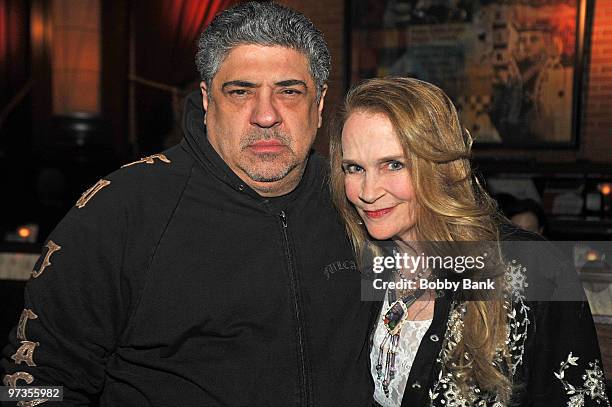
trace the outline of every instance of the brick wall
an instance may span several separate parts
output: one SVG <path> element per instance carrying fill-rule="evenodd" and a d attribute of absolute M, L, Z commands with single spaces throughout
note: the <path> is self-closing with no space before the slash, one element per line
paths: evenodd
<path fill-rule="evenodd" d="M 540 161 L 555 162 L 569 162 L 581 159 L 597 162 L 612 162 L 612 0 L 595 0 L 591 46 L 591 56 L 587 60 L 587 80 L 583 87 L 584 97 L 579 150 L 502 151 L 488 150 L 476 154 L 486 156 L 499 156 L 520 158 L 529 157 Z M 330 47 L 333 66 L 332 73 L 325 111 L 325 122 L 329 120 L 334 107 L 340 103 L 344 89 L 344 10 L 345 0 L 312 1 L 308 0 L 281 0 L 284 4 L 301 11 L 310 18 L 325 35 Z M 322 152 L 327 152 L 327 135 L 325 127 L 319 134 L 315 147 Z"/>
<path fill-rule="evenodd" d="M 596 0 L 592 35 L 588 85 L 585 104 L 585 114 L 582 129 L 583 139 L 581 144 L 582 150 L 582 158 L 598 161 L 612 162 L 612 0 Z"/>

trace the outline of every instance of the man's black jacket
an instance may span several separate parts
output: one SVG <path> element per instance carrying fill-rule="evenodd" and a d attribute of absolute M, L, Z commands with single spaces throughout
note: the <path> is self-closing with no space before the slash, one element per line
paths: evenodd
<path fill-rule="evenodd" d="M 206 140 L 200 99 L 197 94 L 188 101 L 185 116 L 185 138 L 180 145 L 116 171 L 86 193 L 51 234 L 26 290 L 22 329 L 11 331 L 11 345 L 4 350 L 3 366 L 10 375 L 4 378 L 10 384 L 64 385 L 66 405 L 81 405 L 98 398 L 101 406 L 350 406 L 369 405 L 373 388 L 368 373 L 367 338 L 371 304 L 360 301 L 360 279 L 344 229 L 331 204 L 325 180 L 325 161 L 312 154 L 299 187 L 285 197 L 265 199 L 249 188 L 226 165 Z"/>

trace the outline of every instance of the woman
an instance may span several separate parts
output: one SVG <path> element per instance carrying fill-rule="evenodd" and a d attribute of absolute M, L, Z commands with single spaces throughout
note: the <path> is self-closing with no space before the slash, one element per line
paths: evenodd
<path fill-rule="evenodd" d="M 492 262 L 480 275 L 504 287 L 505 296 L 475 296 L 469 300 L 452 290 L 434 290 L 413 285 L 398 291 L 389 287 L 373 328 L 370 351 L 371 371 L 375 386 L 374 400 L 381 405 L 590 405 L 608 405 L 599 353 L 590 312 L 585 302 L 528 302 L 525 296 L 527 270 L 537 268 L 541 253 L 519 253 L 519 261 L 501 247 L 504 263 Z M 330 138 L 331 180 L 334 198 L 359 258 L 369 251 L 380 255 L 384 241 L 393 241 L 396 249 L 414 254 L 435 254 L 443 242 L 498 242 L 509 237 L 520 240 L 533 237 L 507 228 L 505 219 L 497 214 L 496 206 L 471 174 L 470 162 L 471 137 L 460 126 L 457 113 L 449 98 L 438 87 L 409 77 L 367 80 L 350 91 Z M 444 271 L 420 266 L 408 279 L 432 281 L 448 275 Z M 396 276 L 404 276 L 400 267 Z"/>

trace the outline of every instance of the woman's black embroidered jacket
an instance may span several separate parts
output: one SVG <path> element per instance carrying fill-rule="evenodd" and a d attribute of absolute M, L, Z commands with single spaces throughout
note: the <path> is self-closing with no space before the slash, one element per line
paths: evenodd
<path fill-rule="evenodd" d="M 504 254 L 508 263 L 506 270 L 506 281 L 513 281 L 512 300 L 508 301 L 508 347 L 511 353 L 514 390 L 511 405 L 522 406 L 610 406 L 606 392 L 604 375 L 595 328 L 588 303 L 584 301 L 568 301 L 568 286 L 572 285 L 574 290 L 580 290 L 578 297 L 582 297 L 582 290 L 572 275 L 560 278 L 565 281 L 563 286 L 553 287 L 551 293 L 553 301 L 529 301 L 530 296 L 526 294 L 532 275 L 531 284 L 540 284 L 539 291 L 546 283 L 537 273 L 544 270 L 567 268 L 562 274 L 573 272 L 561 262 L 551 244 L 532 234 L 504 224 L 502 228 L 503 247 L 512 248 L 510 252 Z M 506 404 L 498 403 L 495 397 L 482 391 L 475 386 L 470 387 L 469 395 L 461 394 L 454 377 L 443 368 L 454 346 L 461 337 L 463 308 L 461 301 L 453 300 L 453 295 L 447 292 L 436 299 L 433 320 L 421 343 L 412 366 L 402 401 L 402 406 L 487 406 L 500 407 Z M 381 311 L 379 306 L 374 312 L 377 317 Z M 556 297 L 553 291 L 560 292 L 560 297 Z"/>

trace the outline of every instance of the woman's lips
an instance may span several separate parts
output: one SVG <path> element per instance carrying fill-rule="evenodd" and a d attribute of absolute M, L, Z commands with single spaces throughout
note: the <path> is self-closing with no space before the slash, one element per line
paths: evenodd
<path fill-rule="evenodd" d="M 262 154 L 265 153 L 277 153 L 284 149 L 285 145 L 278 141 L 274 140 L 262 140 L 249 145 L 249 147 L 253 152 Z"/>
<path fill-rule="evenodd" d="M 392 211 L 395 207 L 388 207 L 390 208 L 385 208 L 377 210 L 372 211 L 364 210 L 364 213 L 370 218 L 377 219 L 375 218 L 380 218 L 386 215 Z"/>

